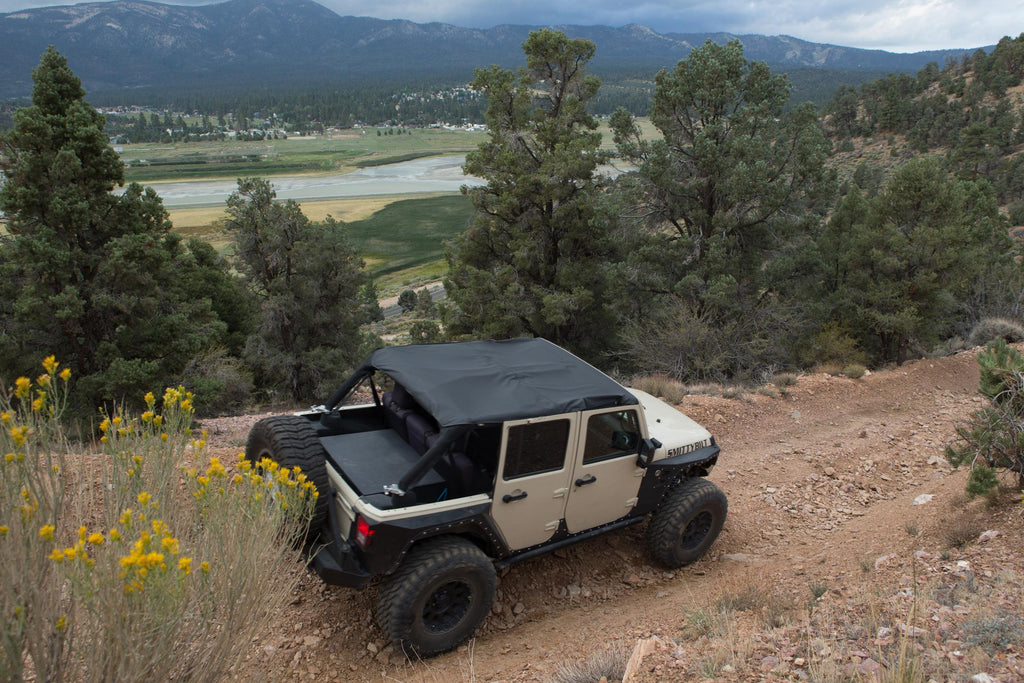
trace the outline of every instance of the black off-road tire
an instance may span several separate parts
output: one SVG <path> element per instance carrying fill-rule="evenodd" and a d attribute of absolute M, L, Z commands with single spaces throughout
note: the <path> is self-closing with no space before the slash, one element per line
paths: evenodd
<path fill-rule="evenodd" d="M 285 415 L 265 418 L 254 424 L 249 434 L 245 451 L 246 458 L 255 466 L 265 457 L 289 469 L 297 466 L 316 487 L 318 493 L 305 542 L 310 543 L 316 540 L 328 516 L 329 486 L 325 464 L 326 454 L 310 421 L 302 416 Z"/>
<path fill-rule="evenodd" d="M 668 493 L 650 520 L 646 534 L 647 551 L 658 561 L 670 568 L 677 568 L 691 563 L 702 557 L 718 536 L 725 522 L 728 506 L 726 496 L 714 483 L 702 478 L 694 478 L 683 481 Z"/>
<path fill-rule="evenodd" d="M 426 541 L 411 550 L 398 569 L 383 582 L 378 601 L 378 620 L 385 633 L 409 656 L 429 657 L 453 649 L 471 637 L 490 612 L 497 586 L 496 573 L 493 564 L 484 552 L 467 540 L 457 537 L 443 537 Z"/>

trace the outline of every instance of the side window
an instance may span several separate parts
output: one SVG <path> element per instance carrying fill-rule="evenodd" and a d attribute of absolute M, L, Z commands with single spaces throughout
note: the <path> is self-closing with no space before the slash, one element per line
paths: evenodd
<path fill-rule="evenodd" d="M 503 474 L 504 480 L 560 469 L 564 464 L 570 429 L 570 420 L 564 419 L 530 424 L 517 425 L 509 428 Z"/>
<path fill-rule="evenodd" d="M 640 430 L 636 410 L 625 410 L 591 415 L 587 422 L 586 440 L 583 459 L 584 464 L 626 455 L 636 455 L 639 446 Z"/>

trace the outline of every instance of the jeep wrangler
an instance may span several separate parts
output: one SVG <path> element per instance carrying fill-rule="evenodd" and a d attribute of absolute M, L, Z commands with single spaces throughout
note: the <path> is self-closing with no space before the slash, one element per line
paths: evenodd
<path fill-rule="evenodd" d="M 287 467 L 299 465 L 320 491 L 310 528 L 311 563 L 324 582 L 356 588 L 381 575 L 377 617 L 385 633 L 407 652 L 426 657 L 449 650 L 470 638 L 489 613 L 496 590 L 496 569 L 650 518 L 646 531 L 646 548 L 657 561 L 673 569 L 699 559 L 718 536 L 727 515 L 727 497 L 706 478 L 718 460 L 719 448 L 708 431 L 654 396 L 624 387 L 570 353 L 541 338 L 385 347 L 373 353 L 323 405 L 297 415 L 268 417 L 255 424 L 249 436 L 245 455 L 256 464 L 265 456 Z M 347 405 L 359 395 L 363 405 Z"/>

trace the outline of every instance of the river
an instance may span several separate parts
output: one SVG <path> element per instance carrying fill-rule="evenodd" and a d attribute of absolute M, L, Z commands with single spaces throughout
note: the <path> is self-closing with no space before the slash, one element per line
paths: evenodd
<path fill-rule="evenodd" d="M 444 155 L 361 169 L 346 174 L 269 177 L 280 199 L 313 200 L 385 195 L 417 194 L 439 192 L 458 192 L 461 186 L 484 184 L 479 178 L 463 175 L 461 168 L 465 161 L 465 155 Z M 153 188 L 162 197 L 164 206 L 169 208 L 199 206 L 223 205 L 230 194 L 238 188 L 235 180 L 200 180 L 144 183 Z"/>

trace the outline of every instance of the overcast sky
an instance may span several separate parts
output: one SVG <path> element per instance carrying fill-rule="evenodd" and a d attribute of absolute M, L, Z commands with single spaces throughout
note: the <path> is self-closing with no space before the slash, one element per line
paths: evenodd
<path fill-rule="evenodd" d="M 422 23 L 435 21 L 467 27 L 486 28 L 505 23 L 537 25 L 576 24 L 597 24 L 617 26 L 638 22 L 659 32 L 693 32 L 718 31 L 740 34 L 789 35 L 815 42 L 902 52 L 952 48 L 970 48 L 995 44 L 1003 35 L 1017 36 L 1024 32 L 1024 2 L 1016 0 L 802 0 L 572 0 L 384 0 L 368 3 L 364 0 L 318 0 L 341 15 L 372 16 L 387 19 L 400 18 Z M 77 3 L 40 0 L 0 0 L 0 12 L 11 12 L 17 9 Z M 172 4 L 192 5 L 209 4 L 210 0 L 175 0 Z"/>

